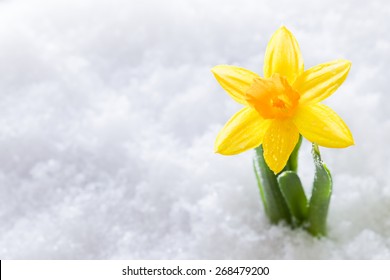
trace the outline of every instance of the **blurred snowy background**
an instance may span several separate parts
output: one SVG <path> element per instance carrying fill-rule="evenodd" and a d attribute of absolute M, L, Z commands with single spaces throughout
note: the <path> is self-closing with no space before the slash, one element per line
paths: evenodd
<path fill-rule="evenodd" d="M 263 1 L 253 0 L 225 1 L 63 0 L 0 0 L 0 259 L 136 259 L 140 258 L 221 259 L 356 259 L 390 259 L 390 183 L 387 179 L 390 173 L 389 71 L 390 59 L 390 1 L 380 1 Z M 263 55 L 270 36 L 283 23 L 297 36 L 307 67 L 338 58 L 350 59 L 353 64 L 348 80 L 327 102 L 346 122 L 354 134 L 356 146 L 340 150 L 322 149 L 323 157 L 334 175 L 334 191 L 329 218 L 329 237 L 318 241 L 302 231 L 293 231 L 282 225 L 270 226 L 264 214 L 251 164 L 252 151 L 233 157 L 224 157 L 213 153 L 213 143 L 218 130 L 240 106 L 228 97 L 213 78 L 209 68 L 218 64 L 238 65 L 262 74 Z M 304 183 L 309 189 L 313 174 L 309 143 L 301 149 L 300 168 Z"/>

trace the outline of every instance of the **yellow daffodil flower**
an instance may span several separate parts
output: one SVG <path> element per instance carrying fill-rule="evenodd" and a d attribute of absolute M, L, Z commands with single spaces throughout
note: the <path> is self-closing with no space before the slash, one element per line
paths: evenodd
<path fill-rule="evenodd" d="M 213 68 L 212 72 L 220 84 L 234 100 L 245 106 L 230 119 L 218 134 L 215 144 L 215 152 L 225 155 L 234 155 L 263 144 L 265 162 L 276 174 L 282 170 L 299 139 L 300 134 L 311 142 L 316 143 L 321 146 L 333 148 L 343 148 L 354 144 L 353 137 L 349 129 L 340 117 L 331 109 L 320 102 L 331 95 L 343 83 L 347 76 L 351 66 L 349 61 L 341 59 L 317 65 L 305 71 L 303 61 L 298 43 L 293 35 L 286 27 L 282 26 L 275 32 L 267 46 L 264 63 L 264 78 L 246 69 L 234 66 L 220 65 Z"/>

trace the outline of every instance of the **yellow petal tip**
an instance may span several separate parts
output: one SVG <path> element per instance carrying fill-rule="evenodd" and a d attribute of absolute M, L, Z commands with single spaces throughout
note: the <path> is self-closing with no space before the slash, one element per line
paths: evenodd
<path fill-rule="evenodd" d="M 280 166 L 271 166 L 273 167 L 269 166 L 269 167 L 271 170 L 275 175 L 281 172 L 283 169 L 285 165 L 284 166 L 278 165 Z"/>
<path fill-rule="evenodd" d="M 211 72 L 214 74 L 217 74 L 221 72 L 223 73 L 224 72 L 231 70 L 232 68 L 236 68 L 236 66 L 227 65 L 221 64 L 222 65 L 217 65 L 211 68 Z"/>
<path fill-rule="evenodd" d="M 215 70 L 216 66 L 212 68 L 210 69 L 212 70 L 210 70 L 214 77 L 218 80 L 218 72 L 216 68 Z"/>
<path fill-rule="evenodd" d="M 216 154 L 225 155 L 223 156 L 228 156 L 237 154 L 237 152 L 232 151 L 229 147 L 225 145 L 218 140 L 216 141 L 219 141 L 215 143 L 214 148 L 214 153 Z"/>
<path fill-rule="evenodd" d="M 219 147 L 215 147 L 214 149 L 214 153 L 217 154 L 223 155 L 225 156 L 234 155 L 234 153 L 229 153 L 228 150 L 224 149 L 222 149 Z"/>
<path fill-rule="evenodd" d="M 218 137 L 221 135 L 218 135 L 214 145 L 214 152 L 215 154 L 226 155 L 231 155 L 228 152 L 228 151 L 221 141 L 222 140 Z"/>
<path fill-rule="evenodd" d="M 348 60 L 344 59 L 340 59 L 340 62 L 344 63 L 348 68 L 350 68 L 352 64 L 352 62 Z"/>
<path fill-rule="evenodd" d="M 290 32 L 289 30 L 285 25 L 281 25 L 279 29 L 280 30 Z"/>
<path fill-rule="evenodd" d="M 336 66 L 338 63 L 339 65 L 343 65 L 344 68 L 345 66 L 345 70 L 349 71 L 352 65 L 352 62 L 348 60 L 344 59 L 338 59 L 333 62 L 336 62 Z"/>
<path fill-rule="evenodd" d="M 216 66 L 215 66 L 210 69 L 213 74 L 215 74 L 216 73 L 218 68 L 219 68 L 219 65 L 218 65 Z"/>
<path fill-rule="evenodd" d="M 283 25 L 274 33 L 281 32 L 282 32 L 288 35 L 289 36 L 293 36 L 293 35 L 289 29 L 284 25 Z"/>
<path fill-rule="evenodd" d="M 220 153 L 220 149 L 219 136 L 220 133 L 219 133 L 214 143 L 214 149 L 213 147 L 214 153 Z"/>
<path fill-rule="evenodd" d="M 346 128 L 348 129 L 348 135 L 345 140 L 344 143 L 344 147 L 342 148 L 345 148 L 355 145 L 355 142 L 352 134 L 349 129 L 350 128 Z"/>

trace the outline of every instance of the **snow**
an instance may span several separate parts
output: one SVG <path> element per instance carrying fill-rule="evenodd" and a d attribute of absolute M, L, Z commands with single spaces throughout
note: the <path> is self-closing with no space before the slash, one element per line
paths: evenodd
<path fill-rule="evenodd" d="M 0 7 L 0 259 L 390 259 L 390 184 L 385 178 L 390 171 L 388 141 L 390 137 L 388 74 L 390 39 L 388 32 L 390 9 L 388 1 L 258 1 L 254 0 L 218 1 L 62 0 L 2 0 Z M 262 74 L 263 55 L 270 36 L 283 23 L 296 35 L 307 67 L 338 58 L 347 58 L 354 63 L 346 83 L 326 102 L 346 121 L 354 135 L 356 146 L 342 150 L 321 149 L 323 158 L 334 175 L 334 191 L 329 212 L 329 237 L 315 240 L 302 230 L 292 230 L 284 225 L 270 225 L 264 214 L 251 164 L 253 151 L 227 158 L 213 153 L 213 142 L 220 127 L 241 107 L 227 96 L 213 78 L 209 68 L 219 64 L 235 64 Z M 304 143 L 300 158 L 300 174 L 309 192 L 313 169 L 309 143 Z"/>

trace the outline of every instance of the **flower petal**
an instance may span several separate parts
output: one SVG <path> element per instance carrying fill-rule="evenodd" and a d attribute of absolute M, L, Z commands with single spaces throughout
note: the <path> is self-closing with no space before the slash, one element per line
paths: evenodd
<path fill-rule="evenodd" d="M 342 119 L 330 108 L 323 104 L 318 103 L 316 104 L 308 105 L 299 107 L 293 120 L 300 133 L 311 142 L 316 143 L 321 146 L 332 148 L 344 148 L 353 145 L 354 143 L 353 137 L 349 129 Z"/>
<path fill-rule="evenodd" d="M 323 100 L 331 95 L 343 83 L 347 76 L 351 66 L 351 62 L 349 61 L 340 59 L 318 65 L 311 68 L 307 70 L 300 76 L 296 80 L 293 85 L 293 88 L 297 90 L 301 95 L 301 103 L 305 104 L 306 103 L 317 103 Z"/>
<path fill-rule="evenodd" d="M 252 84 L 254 79 L 259 78 L 259 75 L 244 68 L 233 66 L 223 65 L 219 65 L 212 68 L 211 70 L 217 80 L 220 84 L 225 90 L 233 99 L 239 103 L 246 105 L 245 94 L 247 90 Z"/>
<path fill-rule="evenodd" d="M 240 153 L 252 148 L 258 147 L 262 143 L 264 135 L 269 125 L 270 121 L 264 119 L 259 115 L 257 111 L 249 107 L 245 107 L 235 114 L 225 125 L 219 133 L 216 139 L 214 148 L 216 153 L 219 153 L 225 155 L 232 155 Z"/>
<path fill-rule="evenodd" d="M 286 27 L 283 26 L 275 32 L 267 46 L 264 63 L 264 77 L 267 78 L 271 77 L 273 74 L 277 73 L 281 75 L 286 77 L 291 85 L 302 72 L 303 74 L 304 66 L 303 60 L 298 43 L 294 36 Z"/>
<path fill-rule="evenodd" d="M 271 124 L 264 137 L 263 143 L 264 155 L 265 160 L 267 164 L 270 168 L 275 174 L 280 172 L 285 166 L 293 150 L 299 139 L 299 134 L 298 130 L 294 124 L 289 120 L 273 120 Z"/>

